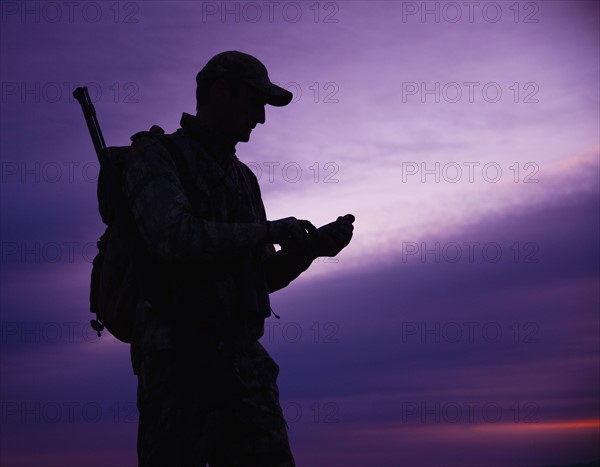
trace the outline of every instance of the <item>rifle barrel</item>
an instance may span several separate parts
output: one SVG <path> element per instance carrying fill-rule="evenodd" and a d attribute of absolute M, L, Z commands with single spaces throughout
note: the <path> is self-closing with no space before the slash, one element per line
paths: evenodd
<path fill-rule="evenodd" d="M 87 87 L 77 87 L 73 92 L 74 98 L 80 103 L 93 144 L 99 161 L 101 166 L 107 161 L 106 154 L 107 148 L 96 115 L 95 107 L 94 106 L 90 99 Z"/>

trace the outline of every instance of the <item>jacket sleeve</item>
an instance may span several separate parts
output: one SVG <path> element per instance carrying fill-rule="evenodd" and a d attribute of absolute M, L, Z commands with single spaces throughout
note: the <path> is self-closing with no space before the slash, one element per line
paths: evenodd
<path fill-rule="evenodd" d="M 126 155 L 123 162 L 122 185 L 124 194 L 143 242 L 151 254 L 168 264 L 183 264 L 196 262 L 224 260 L 246 253 L 258 246 L 264 245 L 266 238 L 266 225 L 262 223 L 228 223 L 212 221 L 196 217 L 177 174 L 177 168 L 163 145 L 153 137 L 141 137 L 133 143 L 131 152 Z"/>
<path fill-rule="evenodd" d="M 290 249 L 282 249 L 276 252 L 273 245 L 267 245 L 267 257 L 265 263 L 266 276 L 269 293 L 271 293 L 286 287 L 303 272 L 308 269 L 312 262 L 315 258 L 303 251 Z"/>

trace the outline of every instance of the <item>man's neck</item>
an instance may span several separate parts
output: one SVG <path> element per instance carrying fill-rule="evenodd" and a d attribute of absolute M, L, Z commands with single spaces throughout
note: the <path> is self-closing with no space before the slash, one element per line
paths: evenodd
<path fill-rule="evenodd" d="M 231 139 L 227 137 L 222 127 L 218 124 L 218 120 L 208 115 L 204 112 L 199 111 L 196 115 L 196 118 L 201 125 L 203 127 L 210 133 L 210 137 L 221 144 L 225 147 L 229 147 L 234 153 L 237 141 Z"/>

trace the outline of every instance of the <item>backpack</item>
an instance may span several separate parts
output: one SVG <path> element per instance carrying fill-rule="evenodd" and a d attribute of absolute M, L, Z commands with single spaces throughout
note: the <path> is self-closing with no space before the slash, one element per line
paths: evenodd
<path fill-rule="evenodd" d="M 132 146 L 106 148 L 106 161 L 100 168 L 97 187 L 97 194 L 100 214 L 103 222 L 107 227 L 97 243 L 98 252 L 92 263 L 90 291 L 90 311 L 97 316 L 89 322 L 99 337 L 105 328 L 114 336 L 122 342 L 131 344 L 137 304 L 140 299 L 161 300 L 156 274 L 157 268 L 145 250 L 121 187 L 123 163 Z M 186 192 L 190 181 L 189 172 L 179 149 L 161 127 L 155 125 L 148 131 L 138 132 L 131 137 L 132 142 L 142 136 L 151 135 L 157 138 L 167 149 L 175 164 Z"/>

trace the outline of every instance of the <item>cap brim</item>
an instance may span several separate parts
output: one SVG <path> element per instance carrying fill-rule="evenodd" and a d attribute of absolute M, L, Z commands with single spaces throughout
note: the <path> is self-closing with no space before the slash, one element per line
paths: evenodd
<path fill-rule="evenodd" d="M 274 106 L 280 107 L 288 105 L 293 100 L 293 94 L 289 91 L 270 82 L 260 82 L 252 80 L 248 80 L 247 82 L 264 94 L 267 105 L 268 104 Z"/>

